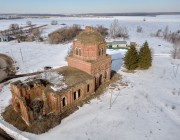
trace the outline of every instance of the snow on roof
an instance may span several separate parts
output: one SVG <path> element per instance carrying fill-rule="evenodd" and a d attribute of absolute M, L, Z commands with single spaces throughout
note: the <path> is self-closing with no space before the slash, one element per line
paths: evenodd
<path fill-rule="evenodd" d="M 53 84 L 58 84 L 59 82 L 64 80 L 64 79 L 63 75 L 59 74 L 56 72 L 52 72 L 48 71 L 48 72 L 41 73 L 39 76 L 40 78 L 48 81 Z"/>
<path fill-rule="evenodd" d="M 52 84 L 54 85 L 50 86 L 52 90 L 53 89 L 55 91 L 61 91 L 62 89 L 66 89 L 68 87 L 64 81 L 64 76 L 63 75 L 56 72 L 45 72 L 40 74 L 40 78 L 46 80 Z"/>
<path fill-rule="evenodd" d="M 67 88 L 68 86 L 64 83 L 60 84 L 62 85 L 56 85 L 50 86 L 53 91 L 60 91 Z"/>
<path fill-rule="evenodd" d="M 112 44 L 127 44 L 127 42 L 125 41 L 113 41 Z"/>

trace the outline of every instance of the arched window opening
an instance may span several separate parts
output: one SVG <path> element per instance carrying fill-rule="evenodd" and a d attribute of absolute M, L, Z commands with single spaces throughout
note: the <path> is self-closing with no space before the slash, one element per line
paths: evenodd
<path fill-rule="evenodd" d="M 103 56 L 104 53 L 104 49 L 102 47 L 101 52 Z"/>
<path fill-rule="evenodd" d="M 67 98 L 63 97 L 62 102 L 62 106 L 65 107 L 67 103 L 66 99 Z"/>
<path fill-rule="evenodd" d="M 87 92 L 89 92 L 90 87 L 88 83 L 87 88 Z"/>
<path fill-rule="evenodd" d="M 78 48 L 76 48 L 76 55 L 78 55 Z"/>
<path fill-rule="evenodd" d="M 73 99 L 76 100 L 80 98 L 81 94 L 81 90 L 79 88 L 79 90 L 74 92 L 73 95 Z"/>
<path fill-rule="evenodd" d="M 74 100 L 76 100 L 76 92 L 74 92 L 73 95 Z"/>
<path fill-rule="evenodd" d="M 78 98 L 80 98 L 81 94 L 80 88 L 78 91 Z"/>
<path fill-rule="evenodd" d="M 95 90 L 97 87 L 97 78 L 95 76 Z"/>
<path fill-rule="evenodd" d="M 81 56 L 81 49 L 79 49 L 79 56 Z"/>
<path fill-rule="evenodd" d="M 107 72 L 105 70 L 105 79 L 107 79 Z"/>
<path fill-rule="evenodd" d="M 99 49 L 99 57 L 101 54 L 101 49 Z"/>
<path fill-rule="evenodd" d="M 101 85 L 102 81 L 102 73 L 99 78 L 99 85 Z"/>

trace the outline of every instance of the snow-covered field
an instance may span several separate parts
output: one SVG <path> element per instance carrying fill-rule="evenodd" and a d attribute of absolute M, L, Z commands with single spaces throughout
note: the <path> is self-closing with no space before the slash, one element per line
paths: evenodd
<path fill-rule="evenodd" d="M 90 104 L 86 104 L 77 111 L 63 120 L 60 125 L 52 129 L 48 132 L 40 135 L 36 135 L 20 131 L 1 119 L 0 120 L 0 127 L 4 128 L 7 132 L 17 139 L 47 140 L 51 139 L 82 140 L 120 140 L 118 139 L 127 140 L 180 140 L 180 67 L 177 69 L 180 60 L 174 61 L 170 56 L 170 52 L 172 48 L 172 44 L 158 38 L 151 37 L 151 33 L 155 32 L 159 29 L 164 29 L 168 25 L 170 30 L 173 31 L 180 29 L 180 16 L 174 16 L 141 17 L 124 17 L 102 18 L 56 18 L 36 19 L 4 20 L 0 21 L 0 30 L 8 28 L 8 24 L 15 23 L 25 25 L 27 20 L 31 20 L 33 24 L 41 25 L 46 24 L 50 24 L 43 30 L 43 34 L 45 37 L 49 33 L 63 26 L 61 25 L 50 26 L 51 20 L 57 20 L 59 24 L 64 23 L 68 25 L 77 24 L 81 25 L 83 27 L 87 25 L 102 25 L 109 27 L 114 18 L 119 19 L 120 23 L 128 28 L 130 37 L 127 41 L 135 41 L 139 46 L 147 40 L 153 52 L 153 66 L 148 70 L 138 70 L 134 73 L 127 73 L 123 71 L 122 61 L 125 51 L 123 50 L 108 50 L 107 53 L 112 55 L 113 62 L 112 69 L 123 75 L 123 81 L 128 83 L 128 87 L 123 87 L 116 83 L 117 87 L 112 89 L 111 85 L 104 94 L 98 99 L 91 100 Z M 24 73 L 42 70 L 44 66 L 60 67 L 59 66 L 68 65 L 64 58 L 68 50 L 72 43 L 59 45 L 52 45 L 45 43 L 39 43 L 35 42 L 31 43 L 18 43 L 14 42 L 4 43 L 0 42 L 0 52 L 9 55 L 16 61 L 20 69 L 19 69 L 18 73 Z M 11 103 L 11 93 L 8 85 L 4 86 L 0 94 L 0 112 L 2 112 L 6 106 Z M 137 26 L 141 26 L 143 29 L 143 33 L 136 33 Z M 112 94 L 112 106 L 110 109 L 110 102 L 111 92 Z M 142 21 L 146 17 L 146 22 Z"/>

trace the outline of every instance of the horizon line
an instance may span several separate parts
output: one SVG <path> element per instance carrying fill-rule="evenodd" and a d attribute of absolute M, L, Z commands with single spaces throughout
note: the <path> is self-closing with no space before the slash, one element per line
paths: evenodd
<path fill-rule="evenodd" d="M 9 12 L 5 13 L 0 13 L 0 15 L 7 14 L 17 14 L 21 15 L 22 14 L 26 15 L 27 14 L 27 15 L 30 14 L 35 14 L 33 15 L 38 14 L 42 14 L 57 15 L 79 15 L 84 14 L 82 15 L 87 14 L 150 14 L 165 13 L 179 13 L 180 15 L 180 10 L 179 12 L 175 12 L 169 11 L 171 12 L 103 12 L 89 13 L 71 13 L 67 14 L 63 13 L 8 13 Z"/>

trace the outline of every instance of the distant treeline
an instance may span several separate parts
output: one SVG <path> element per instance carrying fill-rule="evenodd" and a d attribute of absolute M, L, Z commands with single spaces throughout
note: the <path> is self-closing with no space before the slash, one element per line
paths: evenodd
<path fill-rule="evenodd" d="M 180 15 L 180 12 L 161 12 L 147 13 L 139 12 L 137 13 L 89 13 L 89 14 L 90 15 L 99 16 L 150 16 L 165 15 Z M 80 14 L 82 15 L 89 15 L 85 14 Z"/>
<path fill-rule="evenodd" d="M 165 15 L 180 15 L 180 12 L 156 12 L 150 13 L 138 12 L 136 13 L 94 13 L 78 14 L 72 14 L 68 15 L 60 14 L 37 14 L 39 13 L 35 14 L 12 14 L 14 13 L 8 14 L 0 14 L 0 16 L 11 16 L 15 15 L 19 17 L 49 17 L 53 16 L 64 17 L 81 16 L 150 16 Z"/>
<path fill-rule="evenodd" d="M 0 17 L 0 20 L 4 20 L 15 19 L 24 19 L 21 17 Z"/>

